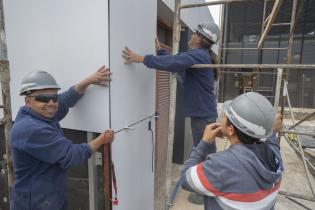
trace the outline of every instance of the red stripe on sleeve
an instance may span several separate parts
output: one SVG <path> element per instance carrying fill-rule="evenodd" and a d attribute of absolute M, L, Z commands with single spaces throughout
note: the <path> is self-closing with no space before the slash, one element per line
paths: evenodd
<path fill-rule="evenodd" d="M 236 201 L 245 202 L 255 202 L 263 199 L 274 192 L 280 188 L 281 181 L 280 181 L 273 187 L 267 190 L 260 190 L 256 192 L 252 193 L 238 193 L 222 192 L 217 189 L 210 183 L 205 175 L 205 174 L 202 167 L 202 163 L 201 163 L 197 165 L 197 171 L 198 177 L 201 183 L 206 189 L 212 193 L 217 196 L 221 196 L 227 199 Z"/>
<path fill-rule="evenodd" d="M 221 192 L 217 189 L 210 183 L 205 175 L 203 170 L 202 167 L 202 163 L 201 163 L 197 165 L 197 174 L 199 179 L 201 183 L 206 189 L 212 193 L 217 196 L 221 196 L 222 194 L 222 192 Z"/>

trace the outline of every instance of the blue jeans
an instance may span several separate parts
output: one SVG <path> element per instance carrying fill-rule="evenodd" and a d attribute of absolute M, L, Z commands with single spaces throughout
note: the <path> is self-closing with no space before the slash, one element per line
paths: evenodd
<path fill-rule="evenodd" d="M 196 147 L 200 141 L 202 139 L 205 127 L 209 124 L 214 123 L 217 121 L 214 119 L 205 118 L 201 118 L 191 117 L 191 125 L 193 140 L 193 145 Z M 215 153 L 216 151 L 216 146 L 215 141 L 211 144 L 210 149 L 210 153 Z"/>

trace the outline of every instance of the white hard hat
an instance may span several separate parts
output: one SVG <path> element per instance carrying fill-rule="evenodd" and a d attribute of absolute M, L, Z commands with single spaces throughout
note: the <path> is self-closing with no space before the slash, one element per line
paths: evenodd
<path fill-rule="evenodd" d="M 200 24 L 199 24 L 195 30 L 196 30 L 196 32 L 200 34 L 209 41 L 215 43 L 217 43 L 219 39 L 220 35 L 220 30 L 217 24 L 213 22 L 208 23 Z"/>
<path fill-rule="evenodd" d="M 20 95 L 25 95 L 31 92 L 31 91 L 45 89 L 54 89 L 59 90 L 60 88 L 57 83 L 53 76 L 48 73 L 44 71 L 36 71 L 28 74 L 24 77 L 21 83 Z"/>
<path fill-rule="evenodd" d="M 271 136 L 275 119 L 275 112 L 273 107 L 269 101 L 263 96 L 257 93 L 253 92 L 248 92 L 237 97 L 233 100 L 227 101 L 223 104 L 223 110 L 227 117 L 234 126 L 239 130 L 247 135 L 257 139 L 262 139 Z"/>

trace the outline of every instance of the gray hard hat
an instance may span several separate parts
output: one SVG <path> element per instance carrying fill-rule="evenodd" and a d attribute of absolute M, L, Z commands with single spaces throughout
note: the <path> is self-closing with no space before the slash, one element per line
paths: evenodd
<path fill-rule="evenodd" d="M 53 76 L 48 73 L 44 71 L 35 71 L 26 75 L 23 79 L 21 83 L 20 95 L 26 95 L 35 90 L 48 89 L 54 89 L 59 90 L 60 88 L 57 83 Z"/>
<path fill-rule="evenodd" d="M 217 43 L 219 39 L 220 35 L 220 30 L 217 24 L 213 22 L 208 23 L 200 24 L 199 24 L 195 30 L 205 38 L 209 41 L 215 43 Z"/>
<path fill-rule="evenodd" d="M 223 110 L 227 117 L 231 122 L 237 128 L 242 132 L 254 138 L 259 139 L 263 139 L 268 137 L 272 135 L 275 118 L 275 112 L 273 107 L 269 101 L 263 96 L 257 93 L 253 92 L 248 92 L 237 97 L 233 100 L 227 101 L 223 104 Z"/>

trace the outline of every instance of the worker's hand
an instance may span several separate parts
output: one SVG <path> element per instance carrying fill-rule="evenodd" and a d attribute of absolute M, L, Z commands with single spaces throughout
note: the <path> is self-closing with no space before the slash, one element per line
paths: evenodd
<path fill-rule="evenodd" d="M 203 138 L 201 139 L 207 143 L 213 143 L 215 139 L 215 137 L 220 136 L 222 136 L 221 125 L 222 124 L 216 123 L 212 123 L 214 124 L 207 125 L 204 131 Z"/>
<path fill-rule="evenodd" d="M 108 85 L 111 80 L 111 73 L 109 70 L 109 68 L 107 68 L 104 66 L 102 66 L 94 73 L 90 75 L 83 80 L 77 84 L 74 87 L 77 93 L 82 94 L 83 94 L 89 85 L 93 84 L 95 85 L 108 86 Z"/>
<path fill-rule="evenodd" d="M 276 114 L 275 120 L 273 128 L 274 133 L 275 132 L 279 132 L 281 130 L 282 126 L 282 115 L 280 114 Z"/>
<path fill-rule="evenodd" d="M 136 54 L 127 47 L 125 47 L 125 48 L 122 52 L 122 56 L 125 60 L 124 64 L 137 63 L 142 63 L 144 59 L 144 56 L 143 56 Z"/>
<path fill-rule="evenodd" d="M 107 144 L 112 142 L 114 139 L 114 131 L 110 129 L 106 130 L 105 132 L 101 133 L 99 137 L 102 139 L 103 143 L 103 144 Z"/>
<path fill-rule="evenodd" d="M 114 140 L 114 131 L 110 129 L 107 130 L 91 141 L 87 143 L 90 145 L 90 146 L 93 152 L 97 151 L 102 145 L 110 143 Z"/>
<path fill-rule="evenodd" d="M 97 71 L 86 78 L 89 84 L 99 85 L 104 86 L 108 86 L 110 81 L 111 81 L 111 77 L 112 73 L 110 71 L 108 67 L 107 69 L 105 65 L 101 67 L 97 70 Z"/>
<path fill-rule="evenodd" d="M 156 39 L 155 37 L 155 43 L 156 51 L 158 51 L 162 49 L 160 42 L 157 37 Z"/>

